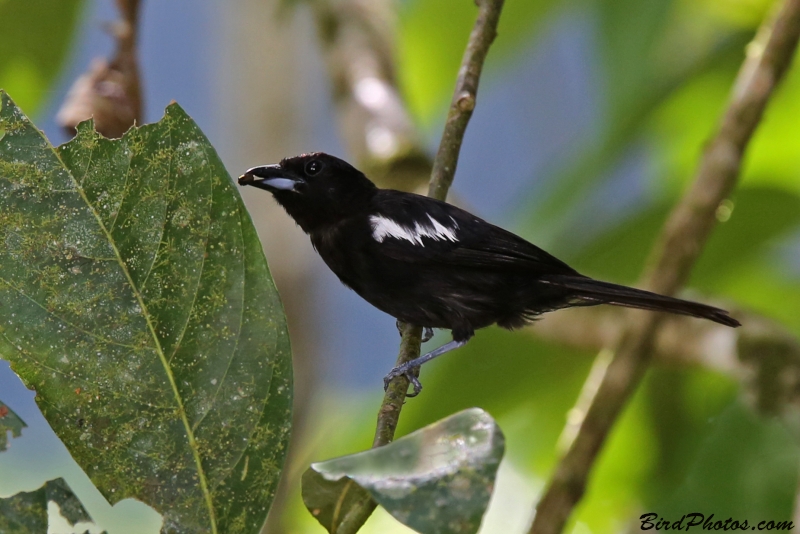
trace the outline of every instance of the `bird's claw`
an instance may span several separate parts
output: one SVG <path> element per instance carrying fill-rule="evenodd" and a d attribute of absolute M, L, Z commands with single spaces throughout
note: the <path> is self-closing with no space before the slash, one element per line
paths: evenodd
<path fill-rule="evenodd" d="M 424 332 L 421 339 L 421 343 L 425 343 L 434 337 L 434 330 L 430 327 L 424 327 Z M 396 327 L 401 338 L 403 334 L 402 322 L 400 320 L 396 320 Z"/>
<path fill-rule="evenodd" d="M 434 335 L 434 330 L 430 327 L 424 327 L 424 332 L 422 337 L 421 340 L 422 343 L 425 343 L 432 339 Z"/>
<path fill-rule="evenodd" d="M 406 397 L 416 397 L 422 391 L 422 385 L 417 376 L 419 371 L 419 367 L 407 368 L 403 368 L 402 365 L 391 370 L 384 378 L 384 391 L 386 391 L 391 381 L 400 376 L 404 376 L 413 387 L 413 393 L 407 393 Z"/>

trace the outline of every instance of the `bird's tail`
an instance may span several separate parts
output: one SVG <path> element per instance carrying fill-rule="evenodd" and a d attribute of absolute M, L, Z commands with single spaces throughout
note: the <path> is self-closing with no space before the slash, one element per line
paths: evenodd
<path fill-rule="evenodd" d="M 708 319 L 717 323 L 736 328 L 742 324 L 730 316 L 727 311 L 700 303 L 679 299 L 616 284 L 595 280 L 587 277 L 567 276 L 550 276 L 541 281 L 569 290 L 576 300 L 578 305 L 608 304 L 656 311 L 660 311 Z"/>

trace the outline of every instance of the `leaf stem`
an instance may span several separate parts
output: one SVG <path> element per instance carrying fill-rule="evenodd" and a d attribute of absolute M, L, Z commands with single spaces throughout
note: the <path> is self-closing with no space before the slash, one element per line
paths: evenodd
<path fill-rule="evenodd" d="M 747 48 L 747 56 L 739 71 L 727 109 L 716 134 L 706 148 L 693 184 L 671 213 L 651 254 L 650 267 L 643 278 L 646 289 L 667 295 L 672 294 L 685 283 L 716 222 L 716 210 L 732 191 L 738 180 L 743 154 L 778 83 L 788 69 L 800 35 L 800 0 L 786 0 L 776 16 L 763 23 L 754 40 Z M 613 424 L 641 379 L 651 360 L 655 336 L 661 321 L 661 315 L 643 312 L 631 312 L 611 362 L 574 440 L 557 467 L 539 504 L 530 534 L 557 534 L 562 531 L 574 507 L 584 494 L 591 469 Z"/>

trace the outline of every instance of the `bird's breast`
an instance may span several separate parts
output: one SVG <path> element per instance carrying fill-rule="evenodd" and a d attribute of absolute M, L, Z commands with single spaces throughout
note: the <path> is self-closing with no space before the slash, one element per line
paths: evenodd
<path fill-rule="evenodd" d="M 312 245 L 327 265 L 344 284 L 358 292 L 363 286 L 368 273 L 365 269 L 364 242 L 365 237 L 361 233 L 343 225 L 324 227 L 310 234 Z"/>

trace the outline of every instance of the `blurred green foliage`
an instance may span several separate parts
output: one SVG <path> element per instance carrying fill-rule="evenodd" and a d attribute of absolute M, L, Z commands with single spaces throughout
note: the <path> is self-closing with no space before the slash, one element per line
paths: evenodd
<path fill-rule="evenodd" d="M 93 521 L 85 509 L 63 478 L 46 481 L 39 489 L 28 492 L 21 492 L 6 498 L 0 498 L 0 531 L 4 534 L 26 534 L 44 532 L 48 531 L 48 504 L 51 500 L 57 505 L 60 513 L 70 526 L 75 526 L 80 522 L 84 528 Z"/>
<path fill-rule="evenodd" d="M 5 89 L 28 114 L 34 115 L 47 97 L 47 93 L 59 73 L 70 50 L 84 2 L 80 0 L 0 0 L 0 89 Z"/>
<path fill-rule="evenodd" d="M 601 117 L 590 138 L 571 155 L 567 164 L 535 179 L 546 184 L 528 204 L 516 230 L 590 275 L 624 283 L 635 283 L 668 212 L 692 178 L 702 150 L 720 118 L 749 40 L 775 3 L 767 0 L 574 0 L 567 2 L 507 0 L 496 45 L 491 51 L 485 78 L 503 75 L 498 65 L 511 63 L 561 17 L 588 16 L 593 22 L 596 67 L 600 75 Z M 652 368 L 614 429 L 594 470 L 586 496 L 574 514 L 570 528 L 576 532 L 607 533 L 639 528 L 638 517 L 648 511 L 675 520 L 688 513 L 715 514 L 715 519 L 782 520 L 791 518 L 798 486 L 800 432 L 784 419 L 764 416 L 751 408 L 741 385 L 731 377 L 701 369 Z M 800 336 L 800 137 L 800 70 L 796 64 L 770 104 L 747 154 L 740 183 L 691 277 L 691 290 L 776 319 Z M 559 438 L 596 355 L 537 341 L 532 332 L 510 333 L 495 328 L 480 332 L 459 354 L 430 363 L 424 370 L 425 393 L 405 405 L 398 436 L 470 406 L 480 406 L 496 417 L 507 437 L 507 459 L 537 487 L 547 481 L 560 453 Z M 405 94 L 420 125 L 427 128 L 442 119 L 476 9 L 472 3 L 443 0 L 409 0 L 400 4 L 399 71 Z M 638 178 L 648 193 L 605 228 L 596 228 L 584 212 L 586 202 L 617 170 L 632 150 L 645 151 L 651 163 L 648 173 Z M 352 417 L 313 457 L 366 448 L 374 423 L 369 408 L 365 417 Z M 376 396 L 364 405 L 379 405 Z"/>
<path fill-rule="evenodd" d="M 469 35 L 475 21 L 476 8 L 473 2 L 453 2 L 449 0 L 415 0 L 400 3 L 400 23 L 398 45 L 398 68 L 407 103 L 411 110 L 423 124 L 429 126 L 439 116 L 443 116 L 452 93 L 454 83 Z M 518 0 L 505 3 L 497 32 L 504 37 L 495 41 L 492 51 L 493 56 L 512 56 L 521 44 L 526 44 L 532 32 L 554 6 L 560 4 L 554 0 L 539 0 L 535 1 Z"/>

